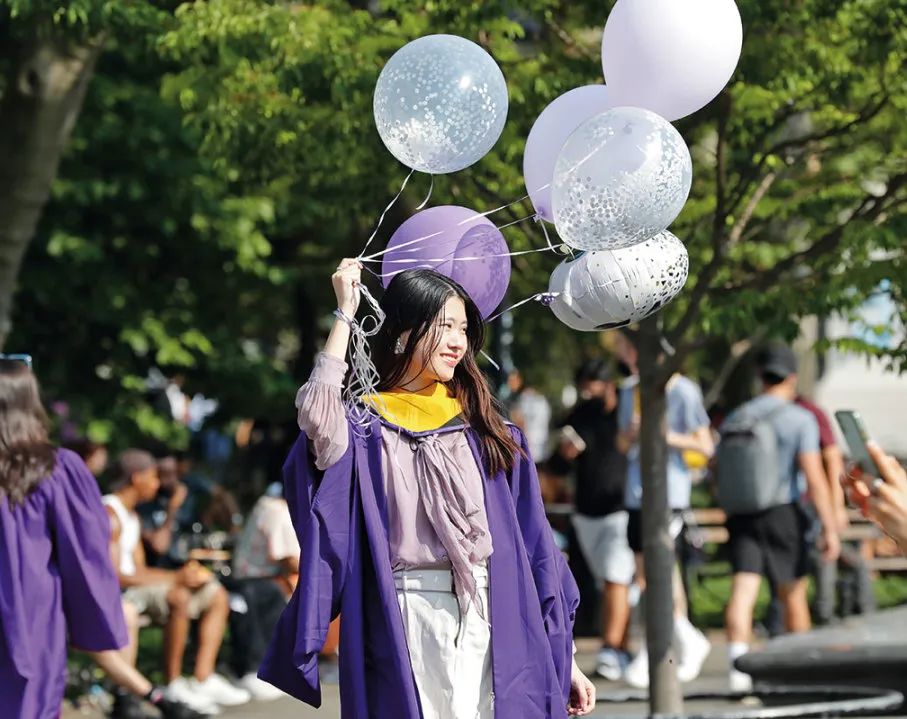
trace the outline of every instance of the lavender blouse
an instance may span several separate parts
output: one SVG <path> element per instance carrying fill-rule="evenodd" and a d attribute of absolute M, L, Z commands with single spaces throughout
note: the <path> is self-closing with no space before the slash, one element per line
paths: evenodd
<path fill-rule="evenodd" d="M 420 439 L 421 448 L 401 431 L 382 424 L 382 462 L 388 506 L 390 554 L 393 570 L 449 567 L 453 563 L 456 576 L 458 558 L 472 565 L 484 563 L 492 551 L 480 472 L 463 429 L 436 433 Z M 347 370 L 346 363 L 322 352 L 318 357 L 309 381 L 300 388 L 296 400 L 299 426 L 313 443 L 316 467 L 323 470 L 335 464 L 347 450 L 349 440 L 345 413 L 341 397 L 342 382 Z M 458 557 L 451 560 L 450 545 Z"/>

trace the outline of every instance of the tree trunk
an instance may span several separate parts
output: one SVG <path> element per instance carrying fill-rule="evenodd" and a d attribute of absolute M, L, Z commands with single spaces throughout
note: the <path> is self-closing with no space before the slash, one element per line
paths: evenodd
<path fill-rule="evenodd" d="M 100 38 L 78 45 L 68 44 L 60 39 L 36 31 L 32 43 L 13 48 L 15 58 L 0 101 L 0 349 L 2 349 L 11 329 L 12 304 L 18 273 L 27 248 L 33 237 L 56 175 L 61 157 L 81 108 L 85 92 L 103 43 Z"/>
<path fill-rule="evenodd" d="M 659 318 L 655 315 L 640 324 L 639 355 L 641 421 L 640 454 L 643 493 L 642 502 L 642 521 L 646 586 L 645 618 L 650 680 L 650 714 L 655 715 L 680 715 L 683 710 L 682 695 L 676 673 L 676 663 L 673 646 L 674 608 L 672 579 L 675 559 L 674 544 L 669 532 L 670 512 L 667 487 L 667 453 L 665 419 L 667 377 L 659 358 L 663 353 Z"/>

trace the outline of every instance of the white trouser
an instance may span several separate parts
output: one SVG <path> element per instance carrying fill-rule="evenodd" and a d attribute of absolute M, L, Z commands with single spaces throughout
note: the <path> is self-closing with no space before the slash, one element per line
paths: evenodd
<path fill-rule="evenodd" d="M 493 719 L 494 696 L 492 678 L 487 569 L 476 567 L 477 596 L 462 621 L 450 570 L 408 570 L 394 572 L 398 603 L 401 610 L 411 661 L 424 719 Z"/>

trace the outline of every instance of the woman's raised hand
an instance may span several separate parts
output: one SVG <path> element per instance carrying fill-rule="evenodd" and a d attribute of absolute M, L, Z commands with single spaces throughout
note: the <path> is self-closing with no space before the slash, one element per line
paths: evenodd
<path fill-rule="evenodd" d="M 347 317 L 352 318 L 355 314 L 358 308 L 360 300 L 360 289 L 362 265 L 356 258 L 346 258 L 340 263 L 332 277 L 332 283 L 335 293 L 338 307 Z"/>

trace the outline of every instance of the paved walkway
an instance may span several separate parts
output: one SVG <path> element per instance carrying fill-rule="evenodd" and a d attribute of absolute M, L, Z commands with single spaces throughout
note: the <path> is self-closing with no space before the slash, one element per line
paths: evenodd
<path fill-rule="evenodd" d="M 340 716 L 338 689 L 336 683 L 328 683 L 329 677 L 323 687 L 323 706 L 317 710 L 290 698 L 264 703 L 251 703 L 244 706 L 224 710 L 221 716 L 225 719 L 313 719 L 335 719 Z M 715 633 L 709 636 L 713 643 L 713 648 L 700 678 L 686 687 L 686 691 L 703 692 L 720 691 L 726 689 L 726 679 L 727 665 L 725 644 L 720 633 Z M 642 715 L 647 713 L 646 706 L 641 700 L 616 703 L 600 702 L 593 716 Z M 597 645 L 595 640 L 580 639 L 578 643 L 578 664 L 591 676 L 594 668 Z M 640 695 L 623 684 L 596 679 L 596 685 L 599 696 Z M 717 710 L 715 703 L 689 702 L 686 708 L 687 713 L 703 710 Z M 75 719 L 80 716 L 89 719 L 100 719 L 100 713 L 82 713 L 69 710 L 64 712 L 62 719 Z"/>

